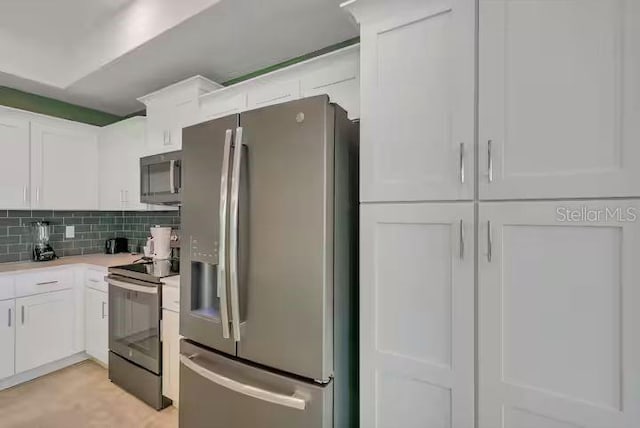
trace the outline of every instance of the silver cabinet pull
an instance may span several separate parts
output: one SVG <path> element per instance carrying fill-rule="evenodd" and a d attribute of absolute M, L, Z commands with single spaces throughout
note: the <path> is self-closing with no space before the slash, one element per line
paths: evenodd
<path fill-rule="evenodd" d="M 12 325 L 12 310 L 10 307 L 8 310 L 8 327 L 11 327 Z"/>
<path fill-rule="evenodd" d="M 226 129 L 225 138 L 222 169 L 220 183 L 219 229 L 219 248 L 218 255 L 217 284 L 218 286 L 217 293 L 220 300 L 223 336 L 226 340 L 230 337 L 227 292 L 227 276 L 226 269 L 227 263 L 226 259 L 227 223 L 228 201 L 228 182 L 232 134 L 234 132 L 230 129 Z"/>
<path fill-rule="evenodd" d="M 231 187 L 230 225 L 229 230 L 230 235 L 229 239 L 230 243 L 230 267 L 232 324 L 234 335 L 235 342 L 240 342 L 240 321 L 238 281 L 238 238 L 239 216 L 239 192 L 241 173 L 240 175 L 242 153 L 243 149 L 243 127 L 237 127 L 236 132 Z"/>
<path fill-rule="evenodd" d="M 28 190 L 28 186 L 26 185 L 24 185 L 23 190 L 23 201 L 26 206 L 27 204 Z"/>
<path fill-rule="evenodd" d="M 462 218 L 459 222 L 459 256 L 461 260 L 464 259 L 465 244 L 464 235 L 464 228 L 463 221 Z"/>
<path fill-rule="evenodd" d="M 21 307 L 21 322 L 23 326 L 25 323 L 25 309 L 24 305 L 22 306 Z"/>
<path fill-rule="evenodd" d="M 36 186 L 36 204 L 39 205 L 40 199 L 40 190 L 39 186 Z"/>
<path fill-rule="evenodd" d="M 492 242 L 491 225 L 491 221 L 487 221 L 487 258 L 488 262 L 492 262 Z"/>
<path fill-rule="evenodd" d="M 488 140 L 487 146 L 488 162 L 488 180 L 490 183 L 493 182 L 493 169 L 492 148 L 492 140 Z"/>
<path fill-rule="evenodd" d="M 205 379 L 231 391 L 263 401 L 290 408 L 300 410 L 305 410 L 306 406 L 306 402 L 304 398 L 296 393 L 292 395 L 286 395 L 270 391 L 240 382 L 231 378 L 212 371 L 202 366 L 193 360 L 197 355 L 189 357 L 180 354 L 180 362 L 187 368 Z"/>
<path fill-rule="evenodd" d="M 39 282 L 35 284 L 39 286 L 44 285 L 56 284 L 59 282 L 56 280 L 53 281 Z"/>
<path fill-rule="evenodd" d="M 459 146 L 459 175 L 461 184 L 464 184 L 465 180 L 465 175 L 464 154 L 464 143 L 461 142 Z"/>
<path fill-rule="evenodd" d="M 176 193 L 175 179 L 175 167 L 176 161 L 174 160 L 170 160 L 170 191 L 171 195 Z"/>
<path fill-rule="evenodd" d="M 102 319 L 105 319 L 106 315 L 105 314 L 105 310 L 106 302 L 103 301 L 102 304 Z"/>

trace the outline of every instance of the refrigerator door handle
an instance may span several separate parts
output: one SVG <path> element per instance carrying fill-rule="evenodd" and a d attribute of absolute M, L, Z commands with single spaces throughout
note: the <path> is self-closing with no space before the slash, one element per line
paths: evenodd
<path fill-rule="evenodd" d="M 240 322 L 238 272 L 238 241 L 239 207 L 239 192 L 241 173 L 240 175 L 242 153 L 243 149 L 243 127 L 236 128 L 234 156 L 231 185 L 231 197 L 229 237 L 230 247 L 229 255 L 230 277 L 230 282 L 232 323 L 235 342 L 240 342 Z"/>
<path fill-rule="evenodd" d="M 232 391 L 264 401 L 283 406 L 305 411 L 306 402 L 303 398 L 296 396 L 296 394 L 290 396 L 277 393 L 266 390 L 242 383 L 207 369 L 198 364 L 193 360 L 197 355 L 189 357 L 180 354 L 180 362 L 187 368 L 206 379 Z"/>
<path fill-rule="evenodd" d="M 232 129 L 227 129 L 225 135 L 222 171 L 221 170 L 220 189 L 219 224 L 219 245 L 218 258 L 217 281 L 217 294 L 220 300 L 223 336 L 226 340 L 230 337 L 227 295 L 226 270 L 226 255 L 228 196 L 228 181 L 232 133 Z"/>

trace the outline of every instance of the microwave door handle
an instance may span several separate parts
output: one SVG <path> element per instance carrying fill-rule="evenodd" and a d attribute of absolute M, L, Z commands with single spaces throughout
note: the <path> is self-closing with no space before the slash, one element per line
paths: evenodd
<path fill-rule="evenodd" d="M 223 337 L 227 340 L 230 336 L 227 291 L 227 275 L 226 268 L 227 264 L 226 255 L 227 225 L 228 199 L 228 180 L 231 151 L 232 129 L 227 129 L 225 136 L 225 141 L 223 151 L 223 160 L 220 181 L 219 232 L 219 245 L 218 258 L 217 281 L 217 293 L 220 300 Z"/>
<path fill-rule="evenodd" d="M 176 193 L 175 178 L 175 165 L 176 161 L 174 160 L 170 160 L 170 193 L 172 194 Z"/>
<path fill-rule="evenodd" d="M 238 272 L 238 235 L 239 213 L 239 201 L 240 173 L 243 148 L 243 128 L 239 126 L 236 130 L 234 155 L 231 184 L 231 197 L 229 237 L 230 246 L 229 257 L 230 274 L 231 288 L 230 286 L 231 298 L 232 324 L 235 342 L 240 342 L 240 322 Z"/>

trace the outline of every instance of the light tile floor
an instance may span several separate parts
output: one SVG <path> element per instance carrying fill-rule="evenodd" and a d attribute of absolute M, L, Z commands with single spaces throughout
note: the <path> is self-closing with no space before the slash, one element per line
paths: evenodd
<path fill-rule="evenodd" d="M 106 369 L 91 361 L 86 361 L 35 380 L 0 392 L 0 428 L 160 428 L 178 428 L 178 410 L 172 407 L 158 412 L 132 396 L 109 381 Z"/>

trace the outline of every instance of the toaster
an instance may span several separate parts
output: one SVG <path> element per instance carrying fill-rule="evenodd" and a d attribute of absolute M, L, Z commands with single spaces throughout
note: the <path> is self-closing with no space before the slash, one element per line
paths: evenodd
<path fill-rule="evenodd" d="M 127 238 L 113 238 L 105 240 L 105 254 L 112 254 L 128 252 L 128 242 Z"/>

